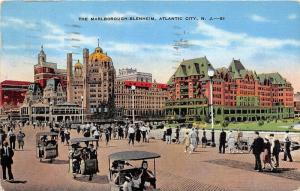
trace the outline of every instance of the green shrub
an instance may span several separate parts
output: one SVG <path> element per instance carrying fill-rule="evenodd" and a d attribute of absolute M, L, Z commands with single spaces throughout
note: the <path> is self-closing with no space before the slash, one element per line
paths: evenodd
<path fill-rule="evenodd" d="M 262 120 L 261 119 L 258 123 L 259 126 L 263 126 L 264 125 L 264 121 Z"/>
<path fill-rule="evenodd" d="M 228 121 L 223 121 L 221 125 L 223 126 L 221 127 L 228 127 L 229 123 Z"/>

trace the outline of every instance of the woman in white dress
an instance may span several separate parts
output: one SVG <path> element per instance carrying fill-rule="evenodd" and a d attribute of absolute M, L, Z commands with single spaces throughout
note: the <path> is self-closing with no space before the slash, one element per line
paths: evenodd
<path fill-rule="evenodd" d="M 228 145 L 229 153 L 231 153 L 235 151 L 235 139 L 234 135 L 232 131 L 230 131 L 230 133 L 228 135 Z"/>

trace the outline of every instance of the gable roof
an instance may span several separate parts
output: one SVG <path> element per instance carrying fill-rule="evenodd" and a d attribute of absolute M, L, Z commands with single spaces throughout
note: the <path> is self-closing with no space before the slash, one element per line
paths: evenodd
<path fill-rule="evenodd" d="M 177 69 L 174 75 L 175 78 L 182 77 L 186 77 L 196 75 L 203 75 L 203 78 L 208 78 L 207 70 L 210 65 L 212 67 L 211 63 L 208 61 L 206 57 L 201 57 L 199 58 L 198 58 L 187 60 L 182 61 L 178 68 Z"/>
<path fill-rule="evenodd" d="M 268 80 L 273 84 L 283 85 L 287 83 L 286 79 L 281 76 L 278 72 L 274 73 L 260 74 L 258 76 L 260 82 L 263 83 L 264 83 L 265 80 Z"/>

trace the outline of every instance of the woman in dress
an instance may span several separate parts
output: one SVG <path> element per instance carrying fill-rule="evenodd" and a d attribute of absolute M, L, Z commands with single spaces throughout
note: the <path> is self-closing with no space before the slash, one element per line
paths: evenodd
<path fill-rule="evenodd" d="M 191 142 L 190 139 L 189 134 L 187 131 L 185 135 L 182 143 L 185 145 L 185 149 L 184 152 L 187 152 L 189 147 L 190 147 Z M 191 151 L 190 152 L 191 154 Z"/>
<path fill-rule="evenodd" d="M 267 135 L 264 140 L 265 142 L 264 146 L 265 145 L 263 156 L 263 169 L 265 169 L 267 163 L 268 164 L 269 164 L 271 168 L 271 170 L 272 172 L 274 168 L 272 164 L 271 157 L 271 144 L 269 140 L 269 138 Z"/>
<path fill-rule="evenodd" d="M 140 131 L 139 127 L 137 127 L 136 134 L 136 141 L 139 143 L 141 139 L 141 129 Z"/>
<path fill-rule="evenodd" d="M 235 139 L 234 135 L 232 131 L 231 130 L 228 136 L 228 145 L 229 153 L 231 153 L 235 152 Z"/>
<path fill-rule="evenodd" d="M 207 143 L 207 141 L 206 132 L 204 128 L 203 129 L 203 135 L 201 140 L 202 144 L 202 148 L 205 148 Z"/>

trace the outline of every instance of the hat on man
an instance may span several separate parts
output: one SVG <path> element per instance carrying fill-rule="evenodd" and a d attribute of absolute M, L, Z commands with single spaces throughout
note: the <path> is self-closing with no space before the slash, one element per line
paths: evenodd
<path fill-rule="evenodd" d="M 269 140 L 269 136 L 267 134 L 265 137 L 266 140 Z"/>

